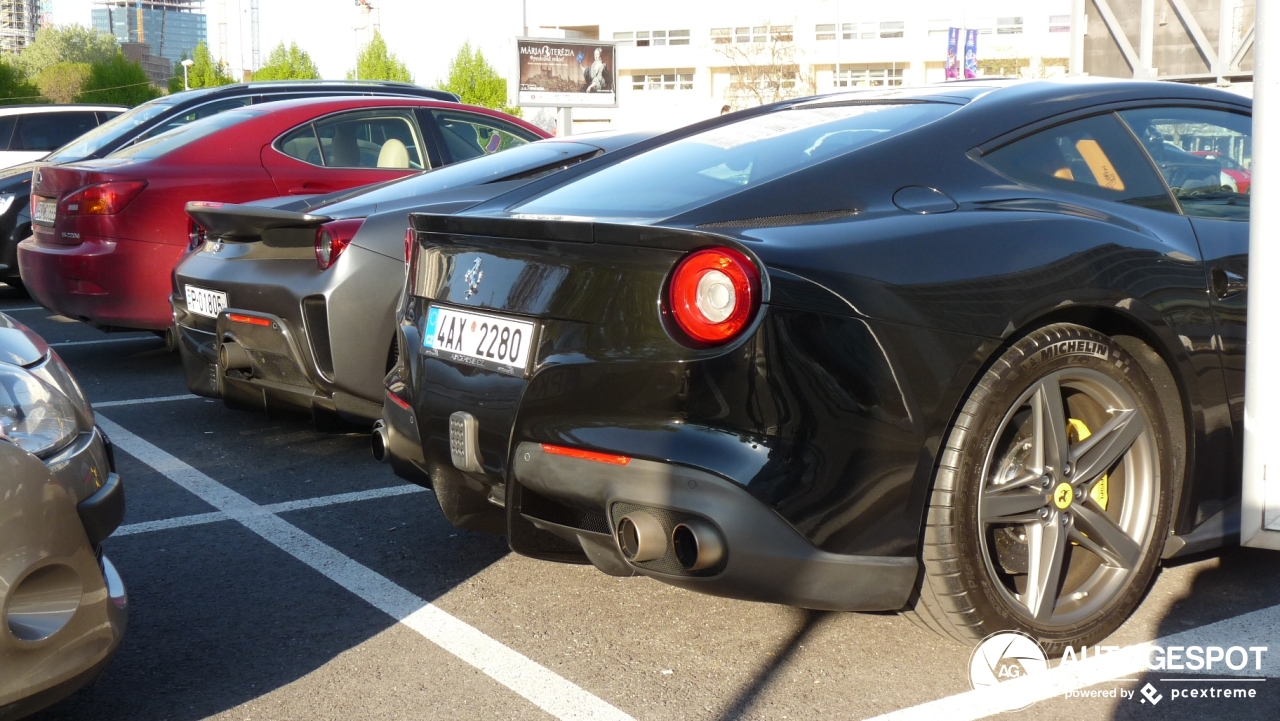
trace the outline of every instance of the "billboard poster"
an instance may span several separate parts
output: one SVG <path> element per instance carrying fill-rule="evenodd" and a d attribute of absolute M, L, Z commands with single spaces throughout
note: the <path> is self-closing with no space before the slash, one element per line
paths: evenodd
<path fill-rule="evenodd" d="M 954 80 L 960 78 L 959 40 L 960 32 L 960 28 L 951 26 L 948 30 L 948 35 L 947 56 L 945 68 L 945 80 Z"/>
<path fill-rule="evenodd" d="M 572 40 L 529 38 L 517 38 L 519 85 L 517 105 L 529 107 L 617 107 L 617 86 L 616 47 L 614 43 L 589 40 Z"/>
<path fill-rule="evenodd" d="M 978 74 L 977 47 L 978 37 L 978 29 L 967 29 L 966 34 L 964 61 L 964 78 L 969 79 L 976 78 Z"/>

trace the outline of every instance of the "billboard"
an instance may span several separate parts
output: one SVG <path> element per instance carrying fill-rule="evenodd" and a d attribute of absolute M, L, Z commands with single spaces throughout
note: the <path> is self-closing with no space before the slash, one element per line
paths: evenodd
<path fill-rule="evenodd" d="M 530 107 L 617 107 L 617 84 L 616 47 L 614 43 L 589 40 L 573 40 L 530 38 L 517 38 L 519 88 L 516 105 Z"/>

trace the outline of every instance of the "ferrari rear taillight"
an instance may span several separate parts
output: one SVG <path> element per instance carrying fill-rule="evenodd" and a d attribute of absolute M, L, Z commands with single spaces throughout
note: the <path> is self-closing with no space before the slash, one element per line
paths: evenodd
<path fill-rule="evenodd" d="M 146 188 L 147 180 L 123 180 L 99 183 L 83 187 L 67 195 L 60 203 L 60 211 L 68 215 L 90 215 L 101 216 L 118 214 Z"/>
<path fill-rule="evenodd" d="M 732 340 L 747 326 L 757 310 L 760 299 L 760 280 L 755 265 L 741 252 L 725 247 L 713 247 L 696 251 L 682 260 L 673 271 L 668 290 L 669 311 L 680 329 L 692 340 L 706 344 L 719 344 Z"/>
<path fill-rule="evenodd" d="M 316 231 L 315 250 L 318 266 L 323 270 L 332 266 L 359 230 L 364 221 L 363 217 L 333 221 L 320 226 Z"/>

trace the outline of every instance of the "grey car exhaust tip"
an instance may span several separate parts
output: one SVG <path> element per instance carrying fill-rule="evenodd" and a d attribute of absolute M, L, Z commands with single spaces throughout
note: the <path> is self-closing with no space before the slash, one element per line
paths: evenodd
<path fill-rule="evenodd" d="M 677 560 L 686 571 L 699 571 L 714 567 L 723 559 L 725 552 L 725 543 L 718 530 L 708 522 L 697 520 L 690 520 L 675 526 L 672 533 L 673 550 Z"/>
<path fill-rule="evenodd" d="M 219 363 L 223 370 L 244 370 L 252 367 L 252 361 L 247 351 L 239 344 L 233 341 L 225 341 L 220 344 L 218 353 Z"/>
<path fill-rule="evenodd" d="M 623 517 L 617 522 L 616 537 L 620 550 L 628 561 L 635 563 L 657 560 L 665 555 L 667 550 L 667 541 L 664 527 L 651 515 L 644 512 L 634 512 Z"/>
<path fill-rule="evenodd" d="M 388 461 L 388 455 L 387 451 L 388 445 L 384 423 L 380 420 L 375 423 L 371 438 L 371 448 L 374 459 L 378 462 L 384 462 Z"/>

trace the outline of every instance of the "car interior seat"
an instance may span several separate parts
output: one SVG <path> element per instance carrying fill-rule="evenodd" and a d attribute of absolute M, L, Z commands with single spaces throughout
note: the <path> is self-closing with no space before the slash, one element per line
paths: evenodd
<path fill-rule="evenodd" d="M 377 168 L 406 169 L 410 168 L 408 150 L 403 142 L 392 137 L 383 144 L 379 152 L 377 163 Z"/>
<path fill-rule="evenodd" d="M 361 156 L 357 134 L 357 124 L 353 123 L 336 125 L 333 139 L 328 152 L 329 164 L 336 167 L 361 167 Z"/>

